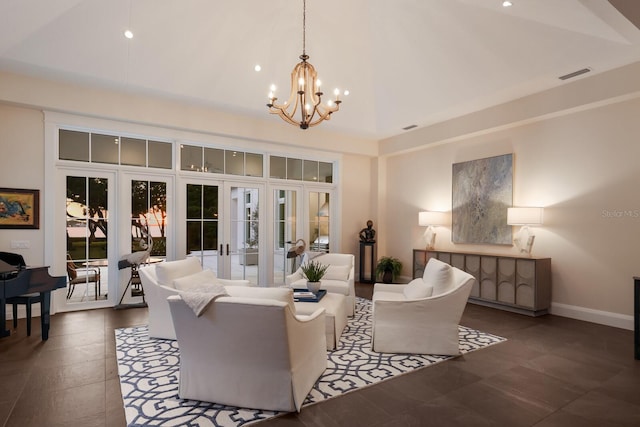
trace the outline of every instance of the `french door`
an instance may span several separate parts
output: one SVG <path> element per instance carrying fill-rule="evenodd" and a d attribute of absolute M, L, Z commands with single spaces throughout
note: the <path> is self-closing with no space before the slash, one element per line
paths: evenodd
<path fill-rule="evenodd" d="M 270 279 L 271 283 L 280 285 L 285 283 L 285 277 L 295 271 L 300 264 L 301 255 L 295 251 L 296 247 L 304 244 L 306 249 L 306 242 L 302 220 L 303 216 L 303 187 L 291 185 L 272 185 L 269 192 L 270 198 L 269 202 L 271 214 L 268 222 L 272 225 L 268 235 L 270 242 L 269 246 L 271 250 L 268 258 L 271 262 L 268 271 L 272 272 Z"/>
<path fill-rule="evenodd" d="M 261 231 L 263 226 L 260 209 L 264 202 L 264 185 L 260 183 L 235 181 L 197 181 L 191 180 L 184 185 L 182 198 L 184 204 L 178 202 L 178 206 L 183 206 L 185 240 L 180 246 L 186 256 L 194 256 L 199 258 L 204 268 L 208 268 L 214 271 L 218 277 L 229 279 L 245 279 L 256 285 L 267 280 L 264 270 L 259 267 L 263 258 L 264 244 Z"/>
<path fill-rule="evenodd" d="M 174 248 L 173 205 L 173 178 L 158 174 L 137 174 L 127 172 L 122 174 L 120 185 L 119 200 L 119 206 L 120 218 L 129 218 L 119 229 L 119 259 L 112 262 L 118 266 L 118 297 L 117 304 L 142 303 L 142 294 L 141 289 L 137 287 L 134 277 L 138 264 L 159 262 L 166 259 L 173 259 Z"/>
<path fill-rule="evenodd" d="M 61 308 L 73 310 L 112 305 L 116 289 L 114 279 L 118 271 L 107 261 L 117 256 L 115 240 L 117 223 L 113 208 L 117 205 L 115 196 L 116 174 L 112 172 L 102 171 L 62 170 L 57 186 L 64 189 L 64 197 L 58 197 L 55 202 L 55 224 L 64 223 L 64 228 L 58 228 L 59 232 L 54 233 L 57 247 L 65 249 L 56 254 L 55 262 L 65 265 L 68 282 L 65 292 L 65 298 L 56 304 L 57 308 Z"/>

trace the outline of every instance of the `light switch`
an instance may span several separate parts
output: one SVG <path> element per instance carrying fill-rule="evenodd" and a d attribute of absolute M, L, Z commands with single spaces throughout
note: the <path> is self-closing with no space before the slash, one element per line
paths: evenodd
<path fill-rule="evenodd" d="M 11 248 L 14 249 L 26 249 L 30 248 L 30 241 L 28 240 L 11 240 Z"/>

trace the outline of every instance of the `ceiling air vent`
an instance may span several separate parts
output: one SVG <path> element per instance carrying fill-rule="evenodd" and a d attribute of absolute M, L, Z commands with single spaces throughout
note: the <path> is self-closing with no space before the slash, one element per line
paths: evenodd
<path fill-rule="evenodd" d="M 587 73 L 591 71 L 591 69 L 589 68 L 583 68 L 585 69 L 578 70 L 562 76 L 558 77 L 561 80 L 567 80 L 578 76 Z"/>
<path fill-rule="evenodd" d="M 411 125 L 401 128 L 406 131 L 407 130 L 409 130 L 417 127 L 417 125 Z"/>

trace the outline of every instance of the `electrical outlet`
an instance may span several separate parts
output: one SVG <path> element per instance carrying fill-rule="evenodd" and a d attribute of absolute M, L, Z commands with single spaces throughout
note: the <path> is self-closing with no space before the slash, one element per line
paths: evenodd
<path fill-rule="evenodd" d="M 12 240 L 11 243 L 11 248 L 14 249 L 26 249 L 30 248 L 30 241 L 28 240 Z"/>

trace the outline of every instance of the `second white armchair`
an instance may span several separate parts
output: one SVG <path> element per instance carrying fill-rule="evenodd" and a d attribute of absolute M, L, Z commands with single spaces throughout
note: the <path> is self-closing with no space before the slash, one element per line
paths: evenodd
<path fill-rule="evenodd" d="M 326 253 L 313 258 L 313 260 L 329 267 L 321 281 L 321 288 L 330 293 L 336 293 L 345 295 L 347 307 L 347 316 L 353 316 L 355 311 L 355 291 L 354 268 L 354 260 L 355 258 L 353 254 L 332 253 Z M 286 277 L 286 284 L 292 288 L 306 288 L 306 280 L 300 268 L 296 272 Z"/>
<path fill-rule="evenodd" d="M 422 278 L 415 279 L 407 285 L 391 285 L 379 283 L 374 284 L 373 307 L 372 343 L 373 350 L 377 352 L 450 355 L 460 355 L 458 326 L 475 280 L 472 275 L 435 259 L 429 259 Z"/>

